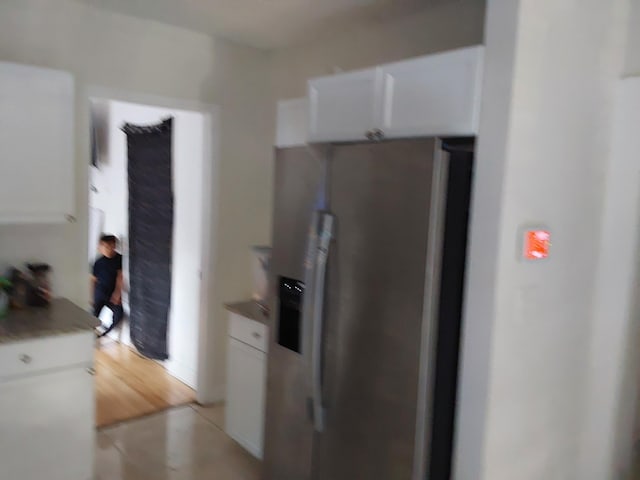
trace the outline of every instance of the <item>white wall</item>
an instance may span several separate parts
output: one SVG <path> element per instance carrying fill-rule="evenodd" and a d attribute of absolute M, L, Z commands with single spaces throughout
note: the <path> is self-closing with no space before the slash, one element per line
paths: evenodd
<path fill-rule="evenodd" d="M 90 168 L 89 177 L 90 185 L 97 190 L 89 192 L 89 206 L 99 209 L 104 213 L 104 222 L 101 229 L 102 232 L 116 235 L 122 242 L 122 246 L 126 251 L 128 231 L 128 203 L 126 137 L 119 129 L 124 122 L 121 118 L 121 125 L 114 124 L 111 104 L 107 101 L 101 112 L 103 116 L 101 120 L 105 123 L 102 131 L 107 137 L 98 142 L 100 151 L 99 166 Z"/>
<path fill-rule="evenodd" d="M 166 364 L 168 371 L 191 387 L 197 388 L 198 339 L 200 315 L 200 272 L 202 267 L 203 204 L 203 163 L 205 159 L 205 141 L 208 137 L 206 118 L 202 113 L 154 107 L 123 102 L 108 102 L 106 113 L 108 140 L 106 150 L 98 169 L 91 168 L 90 180 L 99 192 L 90 192 L 90 206 L 98 208 L 105 213 L 104 231 L 115 234 L 120 238 L 126 266 L 128 263 L 128 159 L 126 134 L 120 128 L 126 123 L 141 125 L 156 124 L 169 117 L 173 118 L 174 229 L 172 267 L 172 292 L 169 322 L 169 339 L 168 348 L 170 357 Z M 128 291 L 128 274 L 125 279 L 125 287 Z"/>
<path fill-rule="evenodd" d="M 631 4 L 631 9 L 628 24 L 628 37 L 627 52 L 625 70 L 625 74 L 639 76 L 640 74 L 640 0 L 630 0 Z"/>
<path fill-rule="evenodd" d="M 454 455 L 454 480 L 481 480 L 485 459 L 487 420 L 491 371 L 490 367 L 493 342 L 493 320 L 496 314 L 496 300 L 498 285 L 498 266 L 501 218 L 507 162 L 509 127 L 511 119 L 516 49 L 515 39 L 518 26 L 519 3 L 511 0 L 499 1 L 488 4 L 485 29 L 485 62 L 479 136 L 478 140 L 470 223 L 464 321 L 461 342 L 459 404 Z"/>
<path fill-rule="evenodd" d="M 626 1 L 491 0 L 488 5 L 486 89 L 484 93 L 471 233 L 471 256 L 465 324 L 467 328 L 464 349 L 461 409 L 455 479 L 464 480 L 607 479 L 595 475 L 597 462 L 582 456 L 583 428 L 587 419 L 592 317 L 603 195 L 603 180 L 610 143 L 614 85 L 622 70 Z M 525 263 L 518 260 L 520 225 L 543 224 L 552 229 L 552 256 L 547 262 Z M 582 469 L 581 461 L 588 461 L 591 468 Z"/>
<path fill-rule="evenodd" d="M 590 364 L 589 409 L 585 423 L 584 464 L 590 478 L 624 478 L 635 455 L 640 454 L 637 448 L 640 437 L 640 353 L 637 348 L 640 343 L 640 305 L 638 298 L 640 287 L 640 198 L 638 194 L 638 181 L 640 174 L 637 158 L 640 151 L 640 37 L 640 0 L 631 0 L 624 70 L 625 77 L 616 87 L 617 101 L 613 125 L 614 136 L 607 168 L 603 221 L 594 314 Z"/>
<path fill-rule="evenodd" d="M 226 317 L 221 305 L 223 301 L 245 298 L 251 293 L 251 278 L 249 246 L 267 242 L 270 235 L 271 185 L 271 149 L 274 129 L 272 121 L 274 114 L 268 90 L 268 55 L 263 52 L 181 29 L 153 22 L 111 13 L 70 0 L 5 0 L 0 3 L 0 60 L 31 64 L 67 70 L 75 75 L 77 96 L 76 157 L 78 223 L 73 225 L 45 226 L 0 226 L 1 262 L 20 262 L 25 258 L 39 258 L 53 265 L 55 292 L 86 306 L 88 293 L 87 270 L 87 183 L 90 145 L 89 140 L 89 87 L 98 85 L 110 90 L 134 92 L 186 102 L 201 102 L 220 105 L 220 143 L 217 176 L 219 186 L 214 218 L 215 247 L 209 268 L 212 279 L 209 295 L 209 321 L 203 334 L 208 348 L 202 352 L 202 361 L 208 368 L 200 382 L 204 402 L 220 397 L 225 372 Z"/>
<path fill-rule="evenodd" d="M 607 173 L 600 260 L 597 272 L 597 295 L 594 307 L 594 324 L 591 349 L 589 407 L 585 428 L 584 463 L 589 469 L 583 478 L 622 478 L 630 465 L 632 449 L 639 433 L 636 415 L 640 413 L 638 392 L 640 368 L 638 316 L 640 311 L 637 295 L 640 290 L 640 190 L 637 183 L 640 178 L 640 165 L 637 158 L 640 147 L 640 77 L 622 80 L 617 89 L 617 103 L 612 150 Z"/>
<path fill-rule="evenodd" d="M 454 2 L 425 2 L 428 6 L 410 14 L 363 21 L 353 24 L 348 29 L 341 25 L 334 29 L 325 31 L 322 36 L 299 43 L 292 47 L 275 51 L 272 55 L 273 84 L 275 99 L 283 99 L 305 96 L 308 78 L 331 74 L 336 70 L 350 70 L 471 45 L 481 44 L 483 39 L 485 0 L 458 0 Z"/>

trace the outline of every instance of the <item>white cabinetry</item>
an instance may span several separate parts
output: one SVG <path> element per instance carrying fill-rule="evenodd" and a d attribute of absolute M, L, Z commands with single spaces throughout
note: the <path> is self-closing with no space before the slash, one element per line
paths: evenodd
<path fill-rule="evenodd" d="M 313 79 L 309 82 L 310 111 L 309 116 L 310 129 L 309 140 L 317 142 L 338 141 L 353 141 L 424 136 L 475 135 L 478 129 L 484 47 L 476 46 L 380 66 L 373 69 Z"/>
<path fill-rule="evenodd" d="M 482 47 L 475 47 L 386 65 L 382 67 L 384 79 L 383 118 L 379 124 L 386 137 L 405 137 L 434 135 L 474 135 L 478 128 L 482 72 Z"/>
<path fill-rule="evenodd" d="M 267 345 L 267 329 L 264 324 L 232 313 L 230 317 L 229 337 L 227 363 L 227 396 L 225 409 L 226 421 L 226 433 L 258 458 L 262 458 L 263 450 L 265 392 L 267 357 L 266 353 Z"/>
<path fill-rule="evenodd" d="M 65 72 L 29 66 L 0 62 L 0 223 L 60 222 L 73 221 L 75 196 L 74 166 L 75 162 L 74 139 L 74 84 L 72 76 Z"/>
<path fill-rule="evenodd" d="M 378 68 L 364 70 L 313 79 L 309 81 L 309 108 L 310 116 L 309 139 L 316 142 L 328 141 L 365 140 L 367 132 L 376 127 L 376 120 L 378 113 L 382 89 L 380 72 Z"/>
<path fill-rule="evenodd" d="M 94 393 L 92 369 L 93 361 L 93 331 L 83 333 L 8 344 L 0 347 L 0 422 L 2 433 L 0 437 L 0 461 L 3 478 L 26 480 L 90 480 L 93 476 L 94 440 Z"/>

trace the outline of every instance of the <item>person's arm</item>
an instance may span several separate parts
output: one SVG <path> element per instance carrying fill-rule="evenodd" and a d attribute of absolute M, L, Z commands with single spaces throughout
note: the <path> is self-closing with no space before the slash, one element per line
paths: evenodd
<path fill-rule="evenodd" d="M 97 281 L 97 277 L 91 273 L 90 278 L 90 298 L 89 302 L 92 307 L 94 303 L 95 293 L 95 289 Z"/>
<path fill-rule="evenodd" d="M 122 270 L 118 270 L 116 281 L 116 285 L 110 301 L 116 305 L 120 305 L 122 297 L 123 279 L 123 275 Z"/>

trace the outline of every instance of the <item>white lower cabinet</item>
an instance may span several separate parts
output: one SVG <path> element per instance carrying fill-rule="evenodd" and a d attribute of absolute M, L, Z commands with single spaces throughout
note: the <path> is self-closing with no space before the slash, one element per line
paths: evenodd
<path fill-rule="evenodd" d="M 60 365 L 48 370 L 45 365 L 56 365 L 56 358 L 48 357 L 53 352 L 46 338 L 35 341 L 0 346 L 0 357 L 6 360 L 10 357 L 27 369 L 34 368 L 17 375 L 3 377 L 0 368 L 0 452 L 1 478 L 21 480 L 89 480 L 93 478 L 95 425 L 94 414 L 94 379 L 91 360 L 78 358 L 79 362 L 71 365 Z M 85 353 L 87 345 L 93 345 L 93 334 L 59 338 L 50 341 L 59 346 L 77 344 L 76 353 Z M 69 353 L 60 351 L 58 357 Z"/>
<path fill-rule="evenodd" d="M 230 436 L 255 456 L 261 459 L 263 452 L 264 419 L 267 354 L 263 351 L 265 343 L 255 341 L 266 336 L 266 327 L 258 322 L 236 315 L 232 313 L 230 331 L 232 335 L 236 335 L 241 338 L 229 337 L 227 363 L 226 432 Z"/>

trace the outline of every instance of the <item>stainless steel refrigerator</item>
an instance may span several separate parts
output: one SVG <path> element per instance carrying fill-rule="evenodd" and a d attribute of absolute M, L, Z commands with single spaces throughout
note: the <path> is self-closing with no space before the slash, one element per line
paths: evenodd
<path fill-rule="evenodd" d="M 276 160 L 270 295 L 272 326 L 268 364 L 264 480 L 449 480 L 451 466 L 468 216 L 472 175 L 473 139 L 426 139 L 277 149 Z"/>

